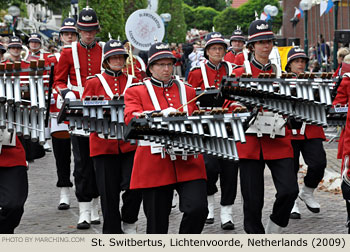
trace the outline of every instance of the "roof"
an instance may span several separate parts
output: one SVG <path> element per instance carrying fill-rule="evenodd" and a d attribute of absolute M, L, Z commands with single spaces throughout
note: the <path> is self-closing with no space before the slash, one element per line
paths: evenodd
<path fill-rule="evenodd" d="M 247 0 L 233 0 L 232 3 L 232 5 L 230 5 L 234 8 L 237 8 L 241 6 L 243 4 L 249 1 Z"/>

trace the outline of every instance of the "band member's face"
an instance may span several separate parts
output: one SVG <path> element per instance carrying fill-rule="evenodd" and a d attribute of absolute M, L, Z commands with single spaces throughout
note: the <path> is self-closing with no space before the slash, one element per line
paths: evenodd
<path fill-rule="evenodd" d="M 165 82 L 169 81 L 172 75 L 174 61 L 171 59 L 161 59 L 152 64 L 149 69 L 152 74 L 153 77 L 161 81 Z"/>
<path fill-rule="evenodd" d="M 89 31 L 81 31 L 83 30 L 80 31 L 81 39 L 84 43 L 88 45 L 92 43 L 93 42 L 94 42 L 96 35 L 98 31 L 97 30 Z"/>
<path fill-rule="evenodd" d="M 65 45 L 71 45 L 71 43 L 77 40 L 77 34 L 74 32 L 63 32 L 61 35 L 61 39 Z"/>
<path fill-rule="evenodd" d="M 306 59 L 300 58 L 298 58 L 294 60 L 290 63 L 291 72 L 298 74 L 303 73 L 305 71 L 306 63 Z"/>
<path fill-rule="evenodd" d="M 39 50 L 41 46 L 41 43 L 37 42 L 29 42 L 29 48 L 34 51 Z"/>
<path fill-rule="evenodd" d="M 237 40 L 233 40 L 231 43 L 231 45 L 233 49 L 234 50 L 238 52 L 242 50 L 243 48 L 244 42 L 242 41 Z"/>
<path fill-rule="evenodd" d="M 207 49 L 207 54 L 208 56 L 210 61 L 221 61 L 225 54 L 225 47 L 223 45 L 219 44 L 214 44 Z"/>
<path fill-rule="evenodd" d="M 254 43 L 254 47 L 253 45 L 255 55 L 260 58 L 268 59 L 269 56 L 272 50 L 273 46 L 273 41 L 271 40 L 262 40 Z"/>
<path fill-rule="evenodd" d="M 22 48 L 20 47 L 15 47 L 13 48 L 9 48 L 9 52 L 11 56 L 16 57 L 20 56 L 20 55 Z"/>
<path fill-rule="evenodd" d="M 124 55 L 113 55 L 108 58 L 109 65 L 111 69 L 111 70 L 118 71 L 122 69 L 124 67 L 125 63 L 125 59 Z"/>

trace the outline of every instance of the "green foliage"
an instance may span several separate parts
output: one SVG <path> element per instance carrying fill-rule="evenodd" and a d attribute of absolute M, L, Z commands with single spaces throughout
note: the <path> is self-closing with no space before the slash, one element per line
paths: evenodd
<path fill-rule="evenodd" d="M 240 17 L 238 13 L 237 9 L 235 9 L 231 7 L 227 8 L 217 16 L 214 19 L 214 24 L 215 30 L 223 34 L 224 35 L 231 35 L 234 29 L 235 30 L 237 26 L 237 25 L 241 25 Z"/>
<path fill-rule="evenodd" d="M 124 16 L 126 21 L 130 15 L 135 11 L 139 9 L 143 9 L 147 8 L 148 4 L 148 1 L 146 0 L 124 0 L 124 10 L 125 12 Z"/>
<path fill-rule="evenodd" d="M 214 26 L 214 18 L 220 14 L 220 12 L 210 7 L 208 7 L 200 6 L 196 8 L 192 8 L 192 7 L 186 4 L 183 4 L 183 7 L 185 18 L 186 23 L 189 29 L 194 28 L 211 31 L 213 26 Z"/>
<path fill-rule="evenodd" d="M 279 12 L 277 16 L 273 18 L 273 30 L 276 34 L 280 28 L 282 24 L 282 18 L 283 12 L 279 5 L 278 0 L 249 0 L 248 2 L 242 5 L 238 8 L 234 9 L 230 7 L 226 9 L 217 16 L 214 20 L 214 24 L 217 31 L 219 31 L 225 35 L 230 35 L 236 27 L 237 25 L 241 26 L 242 31 L 246 34 L 248 33 L 248 29 L 251 22 L 255 20 L 255 11 L 257 12 L 260 19 L 260 15 L 263 11 L 264 7 L 268 4 L 276 6 L 279 8 Z"/>
<path fill-rule="evenodd" d="M 171 15 L 171 20 L 168 25 L 167 32 L 167 38 L 169 43 L 174 42 L 178 43 L 183 42 L 185 41 L 186 33 L 187 25 L 186 27 L 185 19 L 183 11 L 182 0 L 159 0 L 158 5 L 158 14 L 165 13 L 170 13 Z"/>
<path fill-rule="evenodd" d="M 211 7 L 216 10 L 219 11 L 220 11 L 224 10 L 227 6 L 226 1 L 224 0 L 184 0 L 184 3 L 190 6 L 195 7 L 202 6 Z M 232 2 L 230 1 L 227 3 L 229 4 Z"/>
<path fill-rule="evenodd" d="M 112 38 L 117 39 L 119 35 L 121 40 L 123 40 L 126 38 L 125 33 L 124 4 L 124 0 L 89 0 L 88 5 L 96 11 L 99 22 L 101 27 L 101 31 L 98 35 L 102 41 L 109 41 L 108 33 L 112 34 Z M 79 6 L 80 10 L 86 7 L 86 1 L 79 1 Z"/>

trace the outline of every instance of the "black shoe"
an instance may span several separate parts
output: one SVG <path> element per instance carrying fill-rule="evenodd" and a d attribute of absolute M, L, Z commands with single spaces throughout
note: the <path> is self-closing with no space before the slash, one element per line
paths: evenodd
<path fill-rule="evenodd" d="M 293 211 L 290 215 L 290 219 L 301 219 L 301 217 L 300 213 L 294 212 Z"/>
<path fill-rule="evenodd" d="M 214 218 L 207 218 L 205 222 L 207 224 L 213 224 L 214 222 Z"/>
<path fill-rule="evenodd" d="M 91 221 L 91 224 L 96 225 L 101 224 L 100 220 L 95 220 Z"/>
<path fill-rule="evenodd" d="M 78 229 L 89 229 L 90 227 L 90 223 L 88 223 L 85 221 L 81 222 L 83 223 L 78 223 L 77 228 Z"/>
<path fill-rule="evenodd" d="M 225 224 L 221 224 L 221 228 L 224 230 L 234 230 L 235 228 L 234 224 L 230 221 L 226 222 Z"/>
<path fill-rule="evenodd" d="M 58 210 L 68 210 L 70 207 L 70 205 L 65 203 L 61 203 L 60 205 L 59 203 Z"/>

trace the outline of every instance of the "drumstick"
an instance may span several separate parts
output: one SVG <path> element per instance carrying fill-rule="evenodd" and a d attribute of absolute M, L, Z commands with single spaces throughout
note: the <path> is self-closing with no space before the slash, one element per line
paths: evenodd
<path fill-rule="evenodd" d="M 191 103 L 203 95 L 208 91 L 204 90 L 203 92 L 189 101 L 185 104 L 184 104 L 175 110 L 177 110 L 178 111 L 185 106 Z"/>

